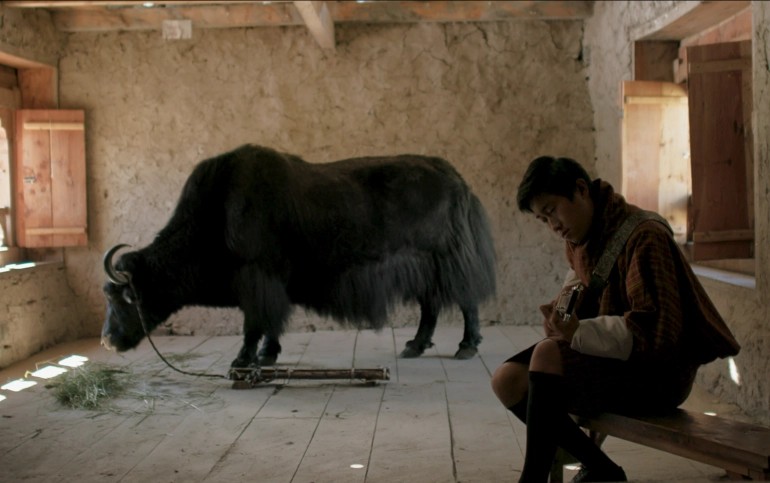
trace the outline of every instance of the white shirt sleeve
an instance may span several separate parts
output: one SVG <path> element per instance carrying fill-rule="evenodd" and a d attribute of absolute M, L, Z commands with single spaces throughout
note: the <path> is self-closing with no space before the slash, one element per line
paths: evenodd
<path fill-rule="evenodd" d="M 571 348 L 581 353 L 589 355 L 626 360 L 630 357 L 633 346 L 633 335 L 628 329 L 622 316 L 615 316 L 606 315 L 580 320 L 580 324 L 573 337 L 571 344 Z"/>
<path fill-rule="evenodd" d="M 564 288 L 573 286 L 580 282 L 579 278 L 574 270 L 570 268 L 565 276 L 565 281 L 563 282 L 562 289 Z"/>

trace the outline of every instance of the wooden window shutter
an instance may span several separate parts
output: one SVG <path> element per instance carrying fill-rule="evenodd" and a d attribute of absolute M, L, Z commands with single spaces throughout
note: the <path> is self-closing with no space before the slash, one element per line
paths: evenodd
<path fill-rule="evenodd" d="M 624 81 L 622 85 L 623 105 L 622 134 L 622 161 L 623 171 L 621 192 L 629 202 L 648 210 L 659 212 L 670 224 L 678 242 L 685 243 L 687 238 L 687 218 L 689 197 L 691 193 L 689 155 L 688 110 L 687 92 L 682 86 L 669 82 L 647 81 Z"/>
<path fill-rule="evenodd" d="M 15 190 L 17 239 L 18 245 L 24 247 L 51 247 L 82 246 L 87 244 L 86 168 L 85 161 L 84 110 L 18 110 L 16 116 Z"/>
<path fill-rule="evenodd" d="M 700 260 L 753 257 L 754 241 L 753 149 L 752 145 L 751 110 L 751 41 L 744 41 L 691 47 L 687 48 L 690 122 L 692 180 L 693 190 L 692 201 L 693 259 Z"/>

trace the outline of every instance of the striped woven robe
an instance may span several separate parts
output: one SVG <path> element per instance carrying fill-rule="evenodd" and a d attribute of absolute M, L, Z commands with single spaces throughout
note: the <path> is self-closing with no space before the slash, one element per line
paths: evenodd
<path fill-rule="evenodd" d="M 617 260 L 604 289 L 600 294 L 586 294 L 576 312 L 582 324 L 573 343 L 559 340 L 571 410 L 579 412 L 609 410 L 620 412 L 657 412 L 679 406 L 689 394 L 698 367 L 716 358 L 738 354 L 739 346 L 710 300 L 666 226 L 652 220 L 642 222 L 631 235 Z M 570 275 L 588 286 L 592 271 L 609 239 L 628 215 L 639 208 L 629 204 L 605 182 L 596 179 L 591 185 L 591 195 L 594 202 L 594 219 L 586 241 L 580 245 L 566 242 L 566 255 L 571 267 Z M 528 364 L 532 348 L 509 359 Z"/>

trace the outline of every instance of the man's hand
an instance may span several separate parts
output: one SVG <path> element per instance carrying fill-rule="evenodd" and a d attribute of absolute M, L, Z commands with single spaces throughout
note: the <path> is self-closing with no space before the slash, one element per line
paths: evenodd
<path fill-rule="evenodd" d="M 540 305 L 541 312 L 544 316 L 544 329 L 546 337 L 550 338 L 563 339 L 570 343 L 579 325 L 579 321 L 573 313 L 567 321 L 564 321 L 561 313 L 555 309 L 555 303 Z"/>

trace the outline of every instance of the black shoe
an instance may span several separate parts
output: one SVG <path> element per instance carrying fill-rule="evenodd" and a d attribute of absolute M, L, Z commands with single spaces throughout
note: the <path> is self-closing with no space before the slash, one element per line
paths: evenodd
<path fill-rule="evenodd" d="M 621 467 L 616 465 L 616 466 L 603 469 L 592 470 L 583 466 L 578 473 L 571 481 L 571 483 L 605 482 L 624 482 L 628 481 L 625 473 Z"/>

